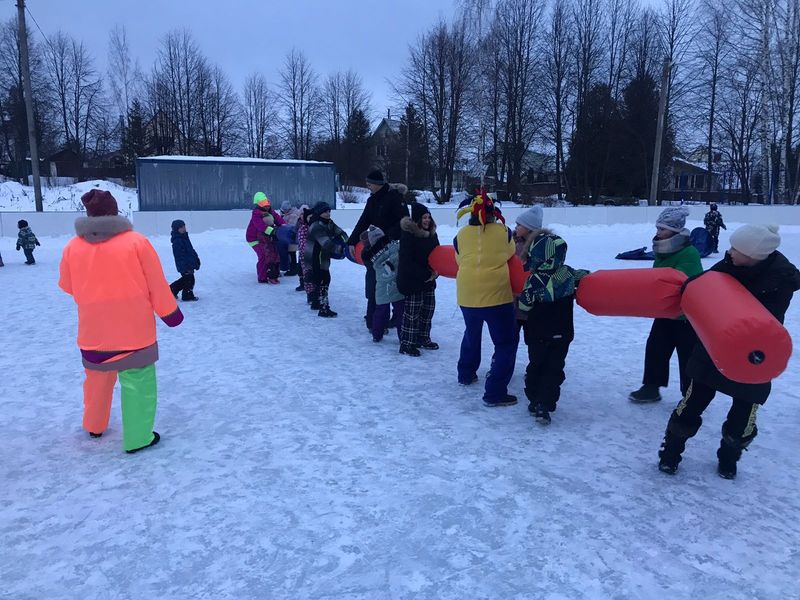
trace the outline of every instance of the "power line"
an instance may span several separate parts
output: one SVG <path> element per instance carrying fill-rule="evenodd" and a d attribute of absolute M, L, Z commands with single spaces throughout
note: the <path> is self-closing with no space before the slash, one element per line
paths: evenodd
<path fill-rule="evenodd" d="M 29 7 L 26 4 L 25 8 L 28 14 L 35 24 L 41 35 L 45 41 L 52 50 L 53 46 L 39 25 L 37 20 L 36 20 Z"/>

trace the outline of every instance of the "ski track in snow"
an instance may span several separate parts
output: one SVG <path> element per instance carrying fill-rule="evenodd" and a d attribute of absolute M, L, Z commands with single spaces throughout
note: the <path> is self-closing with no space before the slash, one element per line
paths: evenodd
<path fill-rule="evenodd" d="M 123 454 L 117 389 L 109 432 L 96 441 L 81 430 L 83 372 L 75 342 L 77 319 L 73 301 L 57 288 L 58 259 L 67 238 L 43 238 L 35 267 L 26 267 L 11 238 L 0 240 L 6 267 L 0 269 L 2 337 L 0 431 L 0 598 L 19 600 L 46 598 L 395 598 L 706 598 L 745 599 L 800 598 L 800 580 L 798 360 L 793 358 L 758 418 L 760 434 L 740 462 L 739 477 L 734 483 L 717 477 L 715 452 L 729 399 L 721 395 L 711 404 L 675 478 L 657 472 L 657 451 L 670 412 L 679 399 L 676 358 L 664 402 L 647 406 L 631 405 L 626 394 L 639 386 L 649 319 L 595 318 L 576 307 L 576 338 L 570 350 L 561 403 L 548 429 L 528 417 L 522 384 L 527 355 L 521 343 L 510 391 L 522 399 L 515 407 L 488 409 L 480 401 L 490 355 L 487 331 L 479 386 L 458 387 L 455 368 L 464 323 L 455 302 L 455 281 L 440 279 L 432 338 L 442 346 L 418 359 L 399 355 L 395 332 L 376 345 L 364 328 L 363 268 L 345 261 L 334 262 L 331 300 L 338 319 L 320 320 L 307 307 L 293 277 L 278 286 L 259 286 L 255 279 L 255 255 L 243 241 L 243 231 L 216 231 L 191 236 L 204 265 L 197 275 L 198 303 L 180 304 L 187 320 L 174 331 L 159 323 L 159 447 L 131 456 Z M 614 261 L 616 252 L 649 243 L 651 226 L 555 227 L 570 243 L 569 264 L 590 269 L 648 267 L 651 263 Z M 800 260 L 800 228 L 784 228 L 782 249 L 793 262 Z M 169 280 L 176 278 L 168 236 L 153 238 Z M 796 339 L 800 328 L 800 298 L 796 298 L 785 323 Z M 456 229 L 441 227 L 441 243 L 448 243 Z"/>

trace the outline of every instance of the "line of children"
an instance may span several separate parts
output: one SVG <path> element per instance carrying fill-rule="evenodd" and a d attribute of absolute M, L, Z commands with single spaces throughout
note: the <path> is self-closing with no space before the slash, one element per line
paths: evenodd
<path fill-rule="evenodd" d="M 330 268 L 330 261 L 333 256 L 344 257 L 347 240 L 347 234 L 331 220 L 331 207 L 325 202 L 318 202 L 313 207 L 307 237 L 304 258 L 307 267 L 310 271 L 315 288 L 313 294 L 311 307 L 318 310 L 318 316 L 327 318 L 336 317 L 337 313 L 331 310 L 329 303 L 329 289 L 331 281 Z"/>
<path fill-rule="evenodd" d="M 26 258 L 25 265 L 34 265 L 36 261 L 33 255 L 33 252 L 36 247 L 41 245 L 26 220 L 18 220 L 18 239 L 16 245 L 16 250 L 18 251 L 22 249 Z"/>
<path fill-rule="evenodd" d="M 181 277 L 169 285 L 173 295 L 177 298 L 180 291 L 182 301 L 198 301 L 194 293 L 195 280 L 194 271 L 200 269 L 200 260 L 191 243 L 184 220 L 174 220 L 171 225 L 171 242 L 176 268 Z"/>

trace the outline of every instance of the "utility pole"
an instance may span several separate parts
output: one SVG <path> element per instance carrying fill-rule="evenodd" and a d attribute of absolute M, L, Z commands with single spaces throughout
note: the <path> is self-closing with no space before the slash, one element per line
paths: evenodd
<path fill-rule="evenodd" d="M 25 0 L 18 0 L 16 5 L 18 9 L 19 43 L 20 60 L 23 78 L 23 87 L 25 100 L 30 152 L 31 166 L 35 198 L 36 212 L 43 212 L 43 205 L 39 167 L 39 160 L 34 117 L 31 80 L 30 75 L 28 45 L 25 17 Z"/>
<path fill-rule="evenodd" d="M 671 66 L 670 58 L 664 57 L 659 102 L 659 108 L 654 153 L 650 194 L 648 203 L 651 207 L 657 205 L 659 189 L 661 152 L 663 135 L 664 121 L 668 91 Z"/>

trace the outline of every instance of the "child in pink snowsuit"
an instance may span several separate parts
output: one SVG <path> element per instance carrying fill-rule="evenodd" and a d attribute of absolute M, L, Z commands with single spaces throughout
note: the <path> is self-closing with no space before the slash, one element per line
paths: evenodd
<path fill-rule="evenodd" d="M 275 237 L 275 228 L 285 224 L 283 218 L 272 210 L 270 200 L 260 191 L 254 198 L 255 207 L 252 212 L 250 221 L 246 231 L 246 240 L 256 253 L 258 257 L 257 268 L 257 275 L 259 283 L 266 283 L 277 284 L 279 273 L 279 257 Z"/>

